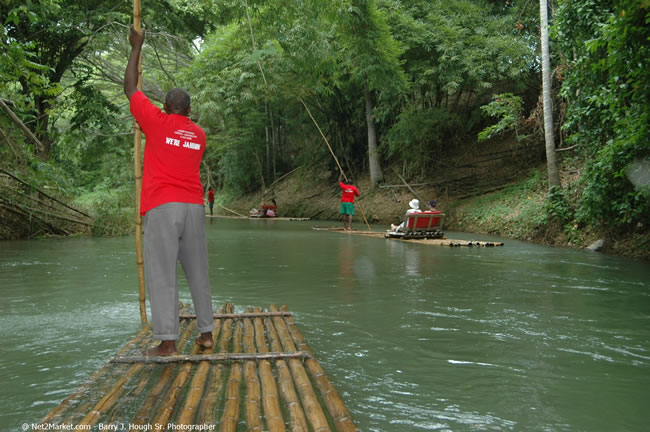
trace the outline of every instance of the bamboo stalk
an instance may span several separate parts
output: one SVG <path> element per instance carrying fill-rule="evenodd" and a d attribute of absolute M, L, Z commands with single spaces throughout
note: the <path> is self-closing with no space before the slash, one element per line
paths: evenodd
<path fill-rule="evenodd" d="M 151 324 L 147 324 L 140 332 L 139 334 L 143 334 L 142 342 L 136 345 L 133 341 L 125 346 L 117 355 L 120 355 L 130 348 L 140 349 L 141 350 L 149 347 L 152 336 L 150 332 L 151 328 Z M 103 380 L 108 384 L 105 389 L 95 389 L 93 393 L 103 394 L 109 392 L 115 376 L 119 376 L 130 371 L 132 369 L 124 369 L 120 364 L 118 369 L 113 369 L 112 376 Z M 143 377 L 136 387 L 139 388 L 144 385 L 143 381 L 148 382 L 151 376 L 148 372 L 150 371 L 151 367 L 149 366 L 142 370 Z M 86 412 L 93 404 L 89 401 L 76 408 L 77 412 L 82 413 Z M 188 327 L 187 322 L 181 324 L 180 331 L 184 334 Z M 106 405 L 106 411 L 112 408 L 112 405 Z M 110 367 L 115 368 L 116 366 L 110 364 L 110 361 L 106 368 Z M 184 346 L 182 342 L 179 346 L 180 347 Z M 128 368 L 132 368 L 136 366 L 134 365 Z M 67 422 L 71 421 L 69 418 Z"/>
<path fill-rule="evenodd" d="M 140 355 L 132 356 L 120 356 L 110 359 L 110 363 L 123 364 L 169 364 L 186 362 L 197 363 L 206 361 L 212 363 L 225 363 L 243 361 L 272 360 L 281 359 L 304 359 L 310 356 L 305 352 L 298 351 L 289 353 L 279 352 L 271 352 L 262 354 L 258 353 L 235 353 L 213 354 L 195 354 L 183 355 L 151 356 Z"/>
<path fill-rule="evenodd" d="M 19 164 L 23 164 L 24 162 L 24 158 L 25 158 L 21 150 L 21 154 L 19 155 L 10 139 L 9 138 L 2 128 L 0 128 L 0 134 L 8 145 L 12 152 L 16 160 Z"/>
<path fill-rule="evenodd" d="M 5 170 L 0 168 L 0 172 L 1 172 L 17 181 L 22 184 L 34 190 L 40 194 L 53 201 L 71 210 L 84 216 L 92 219 L 91 216 L 79 210 L 74 208 L 55 198 L 39 189 L 28 183 L 22 180 L 13 174 Z"/>
<path fill-rule="evenodd" d="M 123 419 L 124 407 L 132 403 L 132 398 L 139 396 L 142 393 L 149 383 L 154 366 L 150 365 L 146 365 L 142 371 L 140 380 L 135 387 L 129 394 L 129 397 L 124 397 L 111 409 L 112 415 L 107 412 L 107 415 L 103 421 L 103 424 L 117 422 L 122 422 Z"/>
<path fill-rule="evenodd" d="M 315 382 L 316 382 L 329 413 L 334 419 L 337 430 L 342 432 L 353 431 L 357 430 L 351 416 L 339 394 L 334 387 L 317 360 L 313 356 L 312 352 L 295 324 L 293 317 L 287 317 L 285 320 L 293 340 L 300 349 L 311 354 L 309 358 L 305 359 L 305 364 Z M 281 308 L 286 308 L 286 305 Z"/>
<path fill-rule="evenodd" d="M 162 404 L 153 418 L 154 419 L 151 423 L 154 428 L 163 428 L 158 430 L 164 430 L 169 422 L 177 400 L 183 388 L 185 383 L 190 375 L 193 364 L 190 362 L 186 362 L 181 367 L 173 382 L 168 389 L 162 400 Z M 199 344 L 192 344 L 191 353 L 193 355 L 197 354 L 200 349 Z M 196 322 L 192 321 L 188 328 L 192 328 L 192 331 L 196 326 Z M 188 334 L 184 341 L 190 339 L 190 334 Z"/>
<path fill-rule="evenodd" d="M 293 313 L 286 311 L 279 311 L 277 312 L 258 312 L 238 313 L 240 314 L 232 313 L 219 313 L 212 315 L 216 319 L 234 319 L 253 318 L 260 317 L 283 316 L 291 316 Z M 193 314 L 180 314 L 180 319 L 195 319 L 197 315 Z"/>
<path fill-rule="evenodd" d="M 267 426 L 269 432 L 283 432 L 286 430 L 281 410 L 277 386 L 274 378 L 271 363 L 267 360 L 261 360 L 258 365 L 262 388 L 263 408 Z M 264 336 L 264 328 L 261 316 L 254 319 L 255 339 L 256 351 L 259 353 L 268 353 L 268 348 Z M 256 308 L 255 312 L 259 312 L 259 308 Z"/>
<path fill-rule="evenodd" d="M 132 392 L 132 396 L 139 396 L 149 384 L 152 378 L 152 373 L 154 370 L 155 365 L 147 365 L 143 373 L 143 376 Z M 182 320 L 180 326 L 179 332 L 181 336 L 177 348 L 181 352 L 185 345 L 187 340 L 186 335 L 188 338 L 192 329 L 189 326 L 190 321 Z M 189 305 L 181 305 L 181 314 L 187 309 L 189 309 Z M 172 373 L 172 368 L 168 368 L 167 374 Z M 122 403 L 128 403 L 127 399 Z M 164 380 L 160 379 L 159 382 Z M 147 326 L 151 328 L 151 325 Z M 165 370 L 163 370 L 164 375 Z"/>
<path fill-rule="evenodd" d="M 9 191 L 17 196 L 22 199 L 31 201 L 31 202 L 36 204 L 40 207 L 45 207 L 50 209 L 54 211 L 60 211 L 62 210 L 54 205 L 32 196 L 26 192 L 22 190 L 9 187 L 4 187 L 5 191 Z M 75 219 L 71 219 L 70 222 L 77 222 L 81 224 L 92 225 L 86 222 L 79 221 Z M 23 208 L 32 211 L 39 211 L 25 205 Z M 42 210 L 40 211 L 44 214 L 47 215 L 51 214 Z M 52 214 L 55 217 L 63 217 L 59 215 Z M 0 172 L 2 172 L 1 168 Z"/>
<path fill-rule="evenodd" d="M 202 361 L 199 365 L 191 382 L 189 391 L 186 397 L 185 403 L 177 420 L 177 424 L 182 425 L 188 425 L 193 424 L 194 419 L 198 410 L 207 380 L 210 367 L 210 362 L 206 361 Z M 214 347 L 221 327 L 221 321 L 215 321 L 216 328 L 213 332 L 213 345 Z M 211 353 L 213 352 L 213 348 L 208 348 L 203 352 Z"/>
<path fill-rule="evenodd" d="M 23 211 L 33 217 L 33 214 L 39 214 L 48 217 L 90 227 L 94 224 L 82 221 L 70 218 L 65 216 L 52 213 L 36 208 L 31 207 L 25 204 L 13 203 L 8 202 L 10 201 L 2 200 L 5 202 L 12 205 L 15 208 L 19 208 Z M 37 200 L 33 200 L 40 204 L 42 204 Z M 62 229 L 57 227 L 55 228 Z"/>
<path fill-rule="evenodd" d="M 189 362 L 185 362 L 182 366 L 167 392 L 163 400 L 162 405 L 155 416 L 151 424 L 158 430 L 164 430 L 169 422 L 177 400 L 182 390 L 185 383 L 190 375 L 193 364 Z M 196 344 L 192 348 L 193 353 L 198 352 L 200 346 Z"/>
<path fill-rule="evenodd" d="M 79 423 L 77 425 L 87 425 L 91 426 L 97 423 L 103 414 L 114 405 L 124 388 L 124 385 L 136 374 L 144 368 L 144 364 L 139 364 L 131 367 L 114 385 L 111 389 Z"/>
<path fill-rule="evenodd" d="M 187 395 L 185 403 L 176 422 L 179 425 L 188 425 L 192 424 L 198 407 L 200 403 L 210 367 L 210 362 L 201 362 L 197 368 L 190 384 L 190 388 Z"/>
<path fill-rule="evenodd" d="M 151 424 L 150 418 L 151 414 L 155 408 L 163 399 L 163 393 L 170 381 L 176 368 L 176 364 L 171 364 L 164 368 L 158 380 L 131 422 L 132 426 L 131 431 L 138 430 L 137 426 Z M 181 353 L 186 343 L 186 342 L 196 326 L 196 321 L 190 321 L 185 330 L 181 334 L 177 348 Z"/>
<path fill-rule="evenodd" d="M 234 363 L 231 367 L 231 373 L 226 386 L 226 397 L 223 414 L 221 418 L 220 429 L 221 432 L 235 432 L 239 420 L 240 408 L 240 387 L 242 375 L 242 368 L 241 363 Z M 242 328 L 237 322 L 234 333 L 233 348 L 233 352 L 241 352 Z"/>
<path fill-rule="evenodd" d="M 129 398 L 138 395 L 143 391 L 151 377 L 150 373 L 152 368 L 152 365 L 146 365 L 138 374 L 134 375 L 134 379 L 138 376 L 140 377 L 140 381 L 136 384 L 134 390 L 129 391 L 129 397 L 124 397 L 118 400 L 111 406 L 107 406 L 106 415 L 102 420 L 103 424 L 114 420 L 119 414 L 121 409 L 127 402 Z M 107 366 L 114 369 L 111 375 L 111 379 L 105 379 L 109 386 L 118 377 L 124 374 L 125 371 L 128 371 L 127 367 L 132 367 L 134 366 L 120 365 L 112 365 L 108 364 Z M 147 334 L 139 348 L 141 350 L 149 346 L 152 338 L 151 334 Z M 77 409 L 78 412 L 83 413 L 87 411 L 92 404 L 90 402 L 86 402 Z M 106 392 L 106 390 L 96 389 L 92 393 L 102 394 Z M 107 422 L 108 415 L 109 417 L 112 410 L 111 420 Z"/>
<path fill-rule="evenodd" d="M 221 363 L 212 367 L 207 390 L 204 398 L 202 399 L 198 414 L 197 424 L 201 425 L 206 424 L 214 424 L 213 421 L 216 417 L 215 408 L 219 399 L 223 385 L 223 375 L 224 367 Z M 223 352 L 228 340 L 231 338 L 232 334 L 231 330 L 232 320 L 227 319 L 223 323 L 218 341 L 215 340 L 215 346 Z M 224 307 L 220 312 L 224 309 L 228 310 L 232 310 L 232 303 Z M 221 321 L 217 321 L 216 323 L 218 326 Z"/>
<path fill-rule="evenodd" d="M 239 216 L 244 217 L 248 217 L 246 216 L 241 214 L 222 205 L 218 203 L 217 203 L 218 205 L 227 211 L 228 211 Z"/>
<path fill-rule="evenodd" d="M 412 189 L 412 188 L 400 174 L 396 173 L 395 173 L 403 182 L 404 184 L 413 194 L 421 203 L 422 201 L 421 197 Z"/>
<path fill-rule="evenodd" d="M 308 418 L 312 427 L 316 431 L 330 431 L 329 424 L 316 395 L 301 361 L 297 359 L 290 359 L 289 364 L 294 380 L 297 386 Z M 274 317 L 273 320 L 281 343 L 285 351 L 295 352 L 295 346 L 291 338 L 284 320 L 280 317 Z M 274 305 L 270 305 L 270 311 L 276 311 L 277 309 Z"/>
<path fill-rule="evenodd" d="M 287 364 L 284 360 L 276 360 L 275 367 L 277 371 L 279 388 L 282 396 L 286 403 L 289 414 L 289 424 L 292 432 L 307 432 L 309 428 L 300 400 L 296 392 L 289 368 Z M 278 335 L 271 318 L 265 318 L 265 324 L 266 331 L 271 343 L 271 349 L 274 351 L 281 351 L 282 347 Z"/>
<path fill-rule="evenodd" d="M 0 97 L 0 106 L 7 114 L 11 119 L 25 134 L 35 145 L 38 151 L 43 151 L 44 147 L 42 143 L 38 139 L 24 124 L 13 112 L 5 103 Z"/>
<path fill-rule="evenodd" d="M 260 383 L 257 374 L 256 362 L 251 360 L 247 360 L 244 366 L 244 377 L 246 381 L 246 412 L 247 424 L 249 431 L 262 432 L 262 425 L 260 409 L 261 395 Z M 244 352 L 255 354 L 255 334 L 254 327 L 250 319 L 248 318 L 243 320 L 244 330 Z"/>
<path fill-rule="evenodd" d="M 94 384 L 105 376 L 113 368 L 105 366 L 93 373 L 86 382 L 75 392 L 62 401 L 57 407 L 50 412 L 41 420 L 41 424 L 53 423 L 57 417 L 62 416 L 73 404 L 73 402 L 78 400 L 86 394 Z M 139 331 L 133 339 L 126 344 L 117 354 L 123 354 L 131 347 L 143 341 L 151 326 L 147 325 Z"/>
<path fill-rule="evenodd" d="M 139 305 L 141 321 L 143 323 L 147 322 L 145 299 L 146 299 L 145 290 L 143 261 L 142 242 L 142 217 L 140 214 L 140 210 L 142 183 L 142 175 L 141 134 L 141 130 L 138 123 L 134 119 L 134 171 L 136 195 L 136 219 L 135 223 L 136 227 L 136 262 L 138 271 L 139 291 Z M 141 20 L 140 11 L 141 7 L 140 0 L 133 0 L 133 17 L 135 30 L 141 33 Z M 142 90 L 142 60 L 140 55 L 138 63 L 138 76 L 137 89 Z"/>

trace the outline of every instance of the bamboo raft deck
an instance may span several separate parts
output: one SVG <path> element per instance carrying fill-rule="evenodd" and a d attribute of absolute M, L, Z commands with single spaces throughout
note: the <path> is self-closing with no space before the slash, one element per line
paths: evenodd
<path fill-rule="evenodd" d="M 105 365 L 91 376 L 88 382 L 43 418 L 42 425 L 78 425 L 76 430 L 157 431 L 177 430 L 230 431 L 242 430 L 257 431 L 357 431 L 356 427 L 343 401 L 303 338 L 285 305 L 279 309 L 271 304 L 267 312 L 249 306 L 246 313 L 233 313 L 234 307 L 229 302 L 215 315 L 214 348 L 204 349 L 192 341 L 197 335 L 195 315 L 187 314 L 187 306 L 181 310 L 180 336 L 177 342 L 178 356 L 144 356 L 140 353 L 154 344 L 149 323 Z"/>
<path fill-rule="evenodd" d="M 214 218 L 233 219 L 243 219 L 266 220 L 272 220 L 295 221 L 308 221 L 311 219 L 307 217 L 283 217 L 279 216 L 273 217 L 246 216 L 241 216 L 219 215 L 206 215 L 206 217 Z"/>
<path fill-rule="evenodd" d="M 487 247 L 504 246 L 504 242 L 475 241 L 477 240 L 457 240 L 445 238 L 435 239 L 413 239 L 391 238 L 385 236 L 385 232 L 368 231 L 360 230 L 345 231 L 343 228 L 337 227 L 323 227 L 315 226 L 311 228 L 318 231 L 339 232 L 377 238 L 384 238 L 390 240 L 394 240 L 412 243 L 416 243 L 430 245 L 456 247 Z"/>

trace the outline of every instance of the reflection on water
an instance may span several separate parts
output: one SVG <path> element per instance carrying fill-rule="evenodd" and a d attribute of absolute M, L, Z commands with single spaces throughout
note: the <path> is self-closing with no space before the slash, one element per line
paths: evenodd
<path fill-rule="evenodd" d="M 215 306 L 231 300 L 242 312 L 247 305 L 286 304 L 294 314 L 299 327 L 346 402 L 360 428 L 366 431 L 470 430 L 531 430 L 576 431 L 645 430 L 648 424 L 647 399 L 650 378 L 650 266 L 644 262 L 506 240 L 505 247 L 478 249 L 437 247 L 311 230 L 311 222 L 214 219 L 207 224 L 212 288 Z M 0 243 L 0 329 L 3 339 L 0 369 L 0 431 L 14 431 L 24 422 L 37 421 L 77 387 L 139 330 L 134 239 L 128 237 L 115 239 L 75 239 Z M 191 301 L 184 279 L 180 279 L 182 300 Z M 457 233 L 452 237 L 471 240 L 473 236 Z"/>

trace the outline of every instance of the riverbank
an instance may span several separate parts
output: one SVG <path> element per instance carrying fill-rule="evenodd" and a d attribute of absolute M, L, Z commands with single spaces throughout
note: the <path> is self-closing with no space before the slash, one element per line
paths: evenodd
<path fill-rule="evenodd" d="M 417 184 L 407 187 L 397 174 L 388 174 L 382 187 L 371 188 L 369 178 L 363 178 L 355 183 L 361 191 L 361 197 L 357 202 L 355 220 L 357 224 L 389 225 L 398 222 L 408 208 L 408 202 L 414 198 L 420 199 L 422 210 L 431 198 L 437 200 L 439 209 L 447 215 L 444 226 L 445 230 L 489 234 L 548 245 L 580 249 L 588 247 L 598 240 L 603 240 L 599 252 L 650 260 L 650 234 L 647 227 L 638 227 L 633 232 L 623 233 L 608 232 L 596 227 L 581 227 L 574 222 L 561 222 L 548 216 L 547 200 L 548 192 L 544 165 L 531 170 L 519 180 L 509 181 L 497 187 L 491 185 L 486 192 L 467 195 L 429 184 Z M 340 194 L 335 173 L 325 171 L 315 176 L 314 171 L 298 170 L 265 191 L 256 192 L 225 203 L 225 207 L 246 215 L 250 209 L 259 207 L 260 202 L 276 198 L 280 216 L 303 217 L 321 220 L 340 220 L 339 209 Z M 575 181 L 577 177 L 568 169 L 563 172 L 563 184 L 569 194 L 579 193 Z M 218 213 L 229 214 L 227 210 L 219 208 Z"/>

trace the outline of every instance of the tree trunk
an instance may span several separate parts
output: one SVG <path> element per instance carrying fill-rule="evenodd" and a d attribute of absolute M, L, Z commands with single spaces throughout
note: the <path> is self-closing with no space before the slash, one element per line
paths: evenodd
<path fill-rule="evenodd" d="M 377 149 L 377 142 L 375 120 L 372 112 L 374 108 L 374 97 L 370 90 L 366 89 L 365 94 L 366 116 L 368 135 L 368 148 L 369 166 L 371 183 L 373 187 L 383 181 L 383 174 L 379 160 Z"/>
<path fill-rule="evenodd" d="M 549 48 L 548 33 L 548 9 L 547 0 L 540 0 L 541 43 L 542 71 L 543 97 L 544 128 L 545 132 L 545 143 L 549 184 L 552 187 L 561 185 L 556 159 L 553 129 L 552 100 L 551 77 Z"/>
<path fill-rule="evenodd" d="M 271 117 L 271 148 L 272 170 L 272 181 L 276 181 L 275 180 L 277 176 L 276 161 L 277 148 L 278 130 L 274 118 L 273 111 L 271 108 L 270 113 Z"/>
<path fill-rule="evenodd" d="M 270 148 L 271 150 L 269 135 L 269 123 L 270 119 L 269 115 L 268 104 L 265 103 L 265 112 L 266 116 L 265 127 L 265 133 L 266 155 L 266 177 L 271 178 L 270 171 L 271 173 L 270 166 L 270 159 L 271 161 L 270 154 L 271 156 Z"/>

